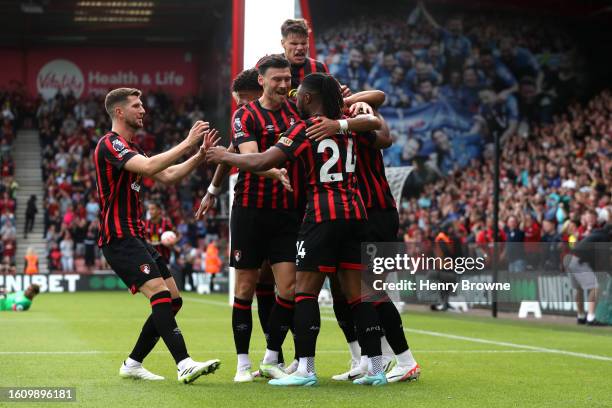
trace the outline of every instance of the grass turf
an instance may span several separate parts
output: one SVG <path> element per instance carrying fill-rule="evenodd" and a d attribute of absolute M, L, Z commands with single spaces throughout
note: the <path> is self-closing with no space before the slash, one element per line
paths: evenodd
<path fill-rule="evenodd" d="M 489 318 L 427 313 L 408 313 L 403 315 L 409 343 L 422 368 L 422 377 L 418 382 L 393 384 L 377 389 L 330 381 L 330 376 L 346 369 L 349 357 L 343 337 L 335 322 L 330 309 L 322 308 L 322 328 L 318 343 L 317 370 L 321 385 L 311 389 L 280 389 L 269 386 L 261 379 L 249 384 L 232 384 L 236 361 L 230 323 L 231 315 L 226 296 L 199 296 L 187 293 L 178 321 L 192 356 L 197 360 L 220 358 L 223 366 L 215 375 L 204 377 L 187 386 L 177 383 L 175 366 L 162 341 L 145 361 L 145 367 L 155 373 L 166 377 L 166 381 L 150 383 L 118 378 L 118 368 L 135 341 L 149 308 L 143 297 L 114 292 L 68 294 L 42 294 L 27 313 L 0 313 L 0 387 L 51 386 L 76 386 L 77 403 L 52 403 L 53 407 L 68 406 L 132 407 L 157 406 L 186 407 L 285 407 L 292 406 L 363 407 L 548 406 L 612 406 L 612 360 L 603 361 L 569 355 L 441 336 L 431 332 L 604 356 L 612 359 L 612 330 L 604 328 L 589 328 L 537 322 L 497 321 Z M 262 357 L 265 344 L 254 310 L 254 328 L 251 343 L 253 364 Z M 293 355 L 292 345 L 288 343 L 284 350 L 287 356 Z M 42 405 L 20 403 L 20 407 Z M 14 406 L 0 401 L 0 406 Z"/>

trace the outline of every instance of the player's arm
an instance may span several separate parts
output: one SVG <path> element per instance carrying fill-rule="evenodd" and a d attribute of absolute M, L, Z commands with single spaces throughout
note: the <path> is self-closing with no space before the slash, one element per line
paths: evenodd
<path fill-rule="evenodd" d="M 371 106 L 375 110 L 379 108 L 385 102 L 386 96 L 384 92 L 379 90 L 370 90 L 356 93 L 346 98 L 344 98 L 344 102 L 347 107 L 351 107 L 358 102 L 363 102 Z"/>
<path fill-rule="evenodd" d="M 146 157 L 140 154 L 136 154 L 129 157 L 123 167 L 128 171 L 140 174 L 144 176 L 151 177 L 156 174 L 167 168 L 191 149 L 197 145 L 204 134 L 209 128 L 208 122 L 197 121 L 191 129 L 187 137 L 177 145 L 167 151 L 151 157 Z"/>
<path fill-rule="evenodd" d="M 255 173 L 262 172 L 269 170 L 285 162 L 287 159 L 286 155 L 279 149 L 274 146 L 262 153 L 244 153 L 237 154 L 228 152 L 224 147 L 217 147 L 209 149 L 206 153 L 206 160 L 210 163 L 224 164 L 230 166 L 234 166 L 242 170 Z"/>
<path fill-rule="evenodd" d="M 379 130 L 382 125 L 380 118 L 371 114 L 365 114 L 353 118 L 337 120 L 333 120 L 325 117 L 319 117 L 316 122 L 306 130 L 306 136 L 312 140 L 319 141 L 343 131 L 366 132 Z"/>
<path fill-rule="evenodd" d="M 209 148 L 217 145 L 220 139 L 218 135 L 218 131 L 215 128 L 206 133 L 204 140 L 197 153 L 183 163 L 171 166 L 164 170 L 158 173 L 153 175 L 153 179 L 167 185 L 172 185 L 178 183 L 194 170 L 199 165 L 205 161 L 205 151 Z"/>

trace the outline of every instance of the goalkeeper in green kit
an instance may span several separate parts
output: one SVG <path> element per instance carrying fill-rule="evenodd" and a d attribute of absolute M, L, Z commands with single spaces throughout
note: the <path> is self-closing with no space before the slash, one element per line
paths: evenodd
<path fill-rule="evenodd" d="M 11 293 L 4 293 L 0 287 L 0 311 L 25 311 L 29 309 L 35 296 L 39 294 L 40 290 L 39 285 L 32 284 L 24 291 L 19 291 Z"/>

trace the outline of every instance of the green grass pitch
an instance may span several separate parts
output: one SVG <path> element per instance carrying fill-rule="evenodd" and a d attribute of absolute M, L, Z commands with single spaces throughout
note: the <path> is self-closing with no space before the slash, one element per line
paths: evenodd
<path fill-rule="evenodd" d="M 0 387 L 20 386 L 72 386 L 77 388 L 77 403 L 52 403 L 52 407 L 90 406 L 95 407 L 285 407 L 513 407 L 612 406 L 612 330 L 535 322 L 498 321 L 488 318 L 443 314 L 407 312 L 403 317 L 409 343 L 423 370 L 419 382 L 394 384 L 378 388 L 369 388 L 331 381 L 330 376 L 346 369 L 349 357 L 342 335 L 335 322 L 331 309 L 322 308 L 322 328 L 318 343 L 317 369 L 321 383 L 319 387 L 304 389 L 276 389 L 259 379 L 249 384 L 232 384 L 236 361 L 230 323 L 231 313 L 226 296 L 202 296 L 187 294 L 178 320 L 191 354 L 195 359 L 221 358 L 222 366 L 215 375 L 203 377 L 188 386 L 177 383 L 174 362 L 161 341 L 145 362 L 145 367 L 166 377 L 165 381 L 150 383 L 121 379 L 118 375 L 119 365 L 131 349 L 149 308 L 144 298 L 116 292 L 84 292 L 73 294 L 42 294 L 27 313 L 0 313 Z M 264 341 L 254 310 L 254 329 L 251 344 L 251 356 L 255 365 L 263 355 Z M 1 403 L 0 407 L 44 406 L 48 404 Z M 292 345 L 286 344 L 285 355 L 292 355 Z"/>

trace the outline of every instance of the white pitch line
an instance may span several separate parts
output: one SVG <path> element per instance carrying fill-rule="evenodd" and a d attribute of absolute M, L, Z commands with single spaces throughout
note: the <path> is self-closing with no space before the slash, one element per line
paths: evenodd
<path fill-rule="evenodd" d="M 1 351 L 0 355 L 85 355 L 118 354 L 125 354 L 127 351 L 114 351 L 91 350 L 87 351 Z M 475 350 L 415 350 L 416 353 L 455 353 L 459 354 L 468 353 L 504 354 L 525 353 L 545 353 L 541 351 L 527 350 L 498 350 L 490 349 Z M 230 354 L 235 354 L 234 350 L 189 350 L 193 353 Z M 316 354 L 345 354 L 349 350 L 319 350 Z M 251 350 L 251 354 L 263 354 L 265 350 Z M 152 353 L 168 354 L 164 349 L 159 351 L 152 351 Z"/>
<path fill-rule="evenodd" d="M 439 332 L 424 330 L 404 328 L 405 332 L 459 340 L 483 344 L 487 344 L 540 352 L 563 355 L 594 360 L 612 362 L 612 357 L 583 353 L 569 351 L 565 350 L 533 346 L 515 343 L 490 340 L 474 337 L 462 336 Z M 229 306 L 227 303 L 196 298 L 186 297 L 184 299 L 196 302 L 220 306 Z M 322 320 L 335 321 L 335 319 L 322 317 Z"/>

